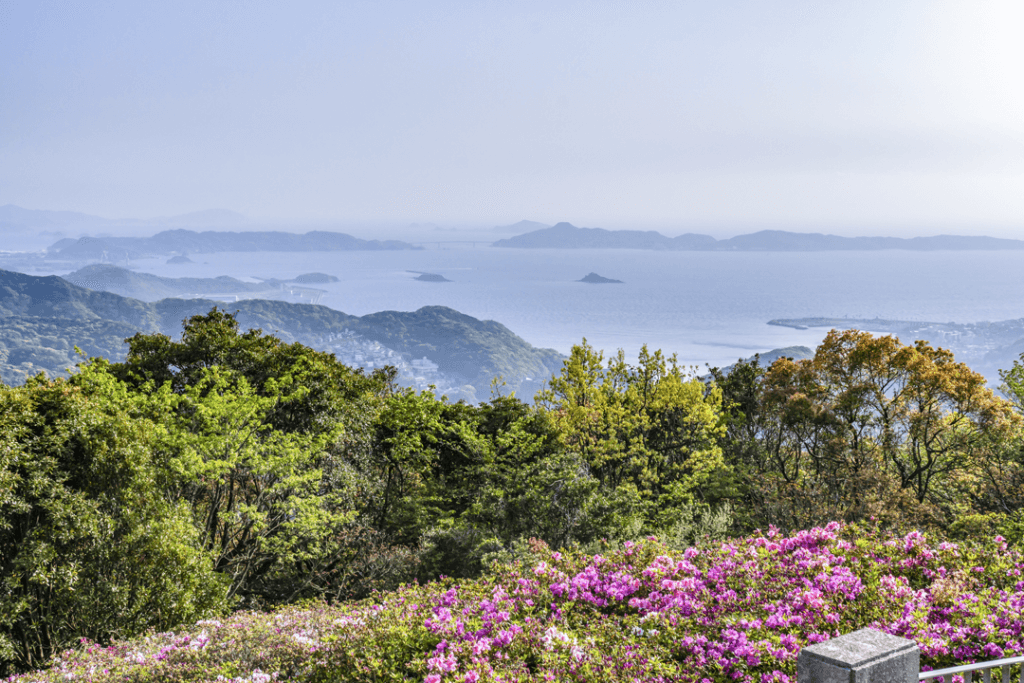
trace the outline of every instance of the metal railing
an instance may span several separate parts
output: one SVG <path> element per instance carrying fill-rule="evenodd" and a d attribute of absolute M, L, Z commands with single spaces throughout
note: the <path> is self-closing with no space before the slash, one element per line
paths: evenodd
<path fill-rule="evenodd" d="M 972 683 L 974 671 L 983 671 L 982 683 L 992 683 L 992 671 L 998 668 L 1001 672 L 1000 683 L 1011 683 L 1010 675 L 1011 669 L 1014 665 L 1024 665 L 1024 656 L 979 662 L 941 669 L 919 672 L 919 682 L 942 677 L 946 683 L 951 683 L 953 675 L 962 674 L 965 683 Z M 1017 679 L 1018 683 L 1022 683 L 1021 672 L 1018 668 Z"/>
<path fill-rule="evenodd" d="M 797 658 L 797 683 L 852 683 L 857 680 L 878 683 L 953 683 L 953 679 L 962 677 L 963 683 L 1023 683 L 1024 656 L 977 662 L 926 671 L 921 670 L 921 650 L 915 641 L 883 632 L 875 628 L 868 627 L 802 648 Z M 973 674 L 981 671 L 981 679 Z"/>

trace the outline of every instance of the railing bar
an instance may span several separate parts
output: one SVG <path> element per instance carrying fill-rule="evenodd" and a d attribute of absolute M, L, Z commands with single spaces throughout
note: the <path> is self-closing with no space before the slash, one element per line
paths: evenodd
<path fill-rule="evenodd" d="M 937 670 L 925 671 L 920 672 L 919 677 L 919 681 L 924 681 L 928 679 L 982 669 L 986 667 L 993 667 L 1000 666 L 1007 667 L 1017 664 L 1024 664 L 1024 657 L 1015 657 L 983 662 L 980 662 Z"/>
<path fill-rule="evenodd" d="M 991 673 L 992 667 L 986 667 L 983 672 L 983 683 L 991 683 Z"/>
<path fill-rule="evenodd" d="M 1003 665 L 1001 668 L 1002 674 L 1001 679 L 1001 683 L 1009 683 L 1010 669 L 1009 665 Z"/>

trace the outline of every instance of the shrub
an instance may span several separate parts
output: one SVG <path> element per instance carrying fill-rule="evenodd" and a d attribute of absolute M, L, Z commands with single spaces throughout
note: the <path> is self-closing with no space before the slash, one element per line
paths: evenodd
<path fill-rule="evenodd" d="M 201 622 L 183 632 L 159 634 L 103 648 L 87 644 L 56 659 L 52 668 L 20 679 L 53 682 L 86 677 L 94 681 L 213 681 L 219 676 L 238 681 L 422 681 L 426 683 L 475 683 L 479 681 L 739 681 L 743 683 L 785 683 L 795 679 L 796 656 L 803 646 L 868 626 L 918 641 L 926 667 L 1021 654 L 1024 649 L 1024 558 L 998 538 L 978 545 L 929 542 L 917 531 L 901 537 L 834 524 L 785 536 L 776 531 L 675 552 L 653 539 L 628 544 L 604 556 L 554 552 L 532 542 L 528 561 L 498 567 L 482 579 L 409 585 L 360 603 L 291 607 L 272 614 L 239 613 L 221 622 Z"/>

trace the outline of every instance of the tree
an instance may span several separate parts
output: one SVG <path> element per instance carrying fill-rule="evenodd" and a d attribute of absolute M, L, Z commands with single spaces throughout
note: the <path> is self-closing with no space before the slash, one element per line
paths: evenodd
<path fill-rule="evenodd" d="M 1009 404 L 993 395 L 982 376 L 954 360 L 952 353 L 920 341 L 910 347 L 891 336 L 876 337 L 856 330 L 831 331 L 811 359 L 795 362 L 782 358 L 770 367 L 764 378 L 764 404 L 780 416 L 784 434 L 772 445 L 778 454 L 772 468 L 776 477 L 811 493 L 816 501 L 793 520 L 795 524 L 815 523 L 839 516 L 852 520 L 875 514 L 895 519 L 903 508 L 909 510 L 909 518 L 943 525 L 959 514 L 974 485 L 974 479 L 991 453 L 991 445 L 1010 431 L 1016 421 Z"/>
<path fill-rule="evenodd" d="M 99 641 L 135 635 L 147 628 L 168 628 L 224 608 L 227 586 L 214 572 L 200 546 L 187 508 L 160 495 L 160 466 L 151 456 L 162 429 L 145 417 L 134 398 L 100 366 L 86 365 L 72 381 L 37 378 L 20 388 L 0 387 L 0 577 L 0 675 L 39 667 L 53 654 L 83 637 Z"/>
<path fill-rule="evenodd" d="M 993 456 L 987 460 L 984 473 L 985 486 L 980 497 L 981 512 L 992 517 L 984 521 L 989 528 L 997 528 L 1001 534 L 1018 542 L 1024 541 L 1024 433 L 1019 429 L 993 441 L 990 447 Z M 999 372 L 1003 382 L 999 390 L 1012 404 L 1017 415 L 1024 417 L 1024 353 L 1009 370 Z"/>
<path fill-rule="evenodd" d="M 535 537 L 545 541 L 550 547 L 561 548 L 576 542 L 585 542 L 594 538 L 599 530 L 595 515 L 599 513 L 598 482 L 590 474 L 588 466 L 581 456 L 565 449 L 561 435 L 548 412 L 526 404 L 511 396 L 493 398 L 491 402 L 480 406 L 477 431 L 488 439 L 489 446 L 477 477 L 479 487 L 466 516 L 490 537 L 497 539 L 504 549 L 510 549 L 519 541 Z"/>
<path fill-rule="evenodd" d="M 781 489 L 791 485 L 796 477 L 795 464 L 799 462 L 786 442 L 786 432 L 783 428 L 781 417 L 773 405 L 766 401 L 764 381 L 766 370 L 756 355 L 751 361 L 739 361 L 727 372 L 711 367 L 706 382 L 709 390 L 721 390 L 726 429 L 720 440 L 723 451 L 723 466 L 718 468 L 702 490 L 702 498 L 712 505 L 730 504 L 733 510 L 734 532 L 748 532 L 777 522 L 771 511 Z"/>
<path fill-rule="evenodd" d="M 149 417 L 163 427 L 166 434 L 155 447 L 164 463 L 164 496 L 188 502 L 203 549 L 210 553 L 215 570 L 230 577 L 229 596 L 251 604 L 283 602 L 324 593 L 351 552 L 336 540 L 344 536 L 357 513 L 357 478 L 348 448 L 368 440 L 374 417 L 391 387 L 393 372 L 381 371 L 369 377 L 338 362 L 333 356 L 298 344 L 286 344 L 255 329 L 240 334 L 235 317 L 214 309 L 208 314 L 187 319 L 180 343 L 158 334 L 139 334 L 128 340 L 130 348 L 126 361 L 109 367 L 112 374 L 126 383 L 133 395 L 147 406 Z"/>
<path fill-rule="evenodd" d="M 574 347 L 561 372 L 538 397 L 563 435 L 568 451 L 580 455 L 608 499 L 613 528 L 665 529 L 677 521 L 682 507 L 692 501 L 697 490 L 723 462 L 718 440 L 725 427 L 722 417 L 721 392 L 714 388 L 707 392 L 699 379 L 686 377 L 674 359 L 642 347 L 637 365 L 627 364 L 622 350 L 605 364 L 603 356 L 585 342 Z"/>
<path fill-rule="evenodd" d="M 216 367 L 232 371 L 237 378 L 243 378 L 257 395 L 264 396 L 281 393 L 282 382 L 290 382 L 289 400 L 278 402 L 266 417 L 274 428 L 287 431 L 316 432 L 333 429 L 336 423 L 363 409 L 362 403 L 388 393 L 394 370 L 381 369 L 368 376 L 337 361 L 332 354 L 317 351 L 298 343 L 288 344 L 257 329 L 240 332 L 238 323 L 233 315 L 215 308 L 207 314 L 194 316 L 184 321 L 181 341 L 174 341 L 165 335 L 139 333 L 128 339 L 129 350 L 125 362 L 112 365 L 111 371 L 119 378 L 137 389 L 144 386 L 159 387 L 168 382 L 172 393 L 180 394 L 203 379 L 207 370 Z"/>

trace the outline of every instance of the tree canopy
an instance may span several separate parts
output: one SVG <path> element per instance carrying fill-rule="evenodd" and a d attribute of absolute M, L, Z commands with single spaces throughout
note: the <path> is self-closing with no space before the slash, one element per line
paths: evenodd
<path fill-rule="evenodd" d="M 793 531 L 836 519 L 903 530 L 920 527 L 955 539 L 994 529 L 1016 544 L 1024 541 L 1024 358 L 1003 374 L 1005 399 L 987 389 L 982 378 L 941 348 L 855 331 L 831 332 L 809 360 L 779 359 L 764 368 L 756 359 L 698 377 L 658 351 L 643 348 L 634 364 L 621 351 L 607 358 L 585 341 L 576 346 L 531 405 L 496 388 L 490 400 L 475 405 L 398 387 L 389 367 L 368 374 L 340 363 L 333 355 L 241 326 L 235 316 L 216 310 L 186 319 L 180 340 L 155 332 L 131 335 L 123 359 L 83 361 L 65 378 L 34 377 L 19 387 L 0 387 L 0 676 L 38 666 L 80 636 L 102 642 L 247 606 L 268 607 L 311 599 L 346 600 L 415 580 L 475 576 L 543 549 L 592 551 L 649 534 L 678 549 L 706 536 L 721 538 L 771 526 Z"/>

